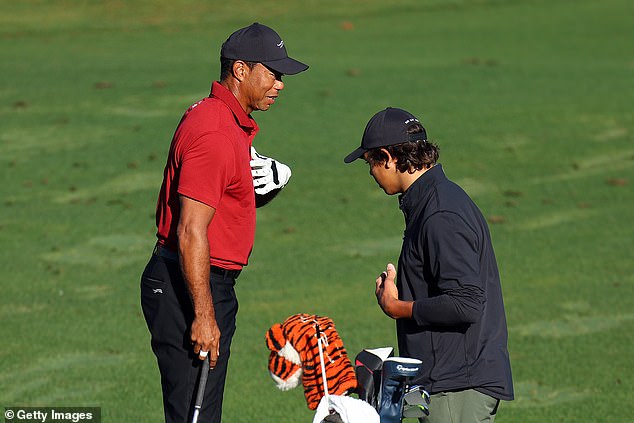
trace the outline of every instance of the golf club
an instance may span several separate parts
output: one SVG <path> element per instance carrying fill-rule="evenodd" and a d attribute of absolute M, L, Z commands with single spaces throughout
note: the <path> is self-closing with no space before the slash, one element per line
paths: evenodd
<path fill-rule="evenodd" d="M 426 390 L 420 385 L 416 385 L 408 387 L 403 399 L 403 413 L 402 411 L 403 418 L 420 418 L 429 415 L 429 409 L 430 397 Z"/>
<path fill-rule="evenodd" d="M 316 335 L 318 339 L 318 346 L 320 361 L 322 375 L 322 379 L 324 392 L 324 396 L 327 397 L 329 396 L 327 381 L 327 376 L 326 372 L 323 352 L 322 339 L 322 334 L 319 326 L 317 323 L 316 328 Z"/>
<path fill-rule="evenodd" d="M 194 413 L 192 419 L 192 423 L 197 423 L 204 396 L 206 384 L 208 376 L 210 366 L 209 359 L 208 355 L 204 360 L 202 364 L 200 377 L 197 390 L 197 394 L 195 404 L 195 408 Z"/>

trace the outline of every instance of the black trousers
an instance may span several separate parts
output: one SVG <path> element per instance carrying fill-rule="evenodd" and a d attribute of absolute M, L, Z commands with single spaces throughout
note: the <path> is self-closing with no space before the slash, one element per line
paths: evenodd
<path fill-rule="evenodd" d="M 190 338 L 190 330 L 194 315 L 192 305 L 187 288 L 177 261 L 153 255 L 145 268 L 141 280 L 141 303 L 145 319 L 151 335 L 151 346 L 157 360 L 161 378 L 165 419 L 166 423 L 184 423 L 192 420 L 197 385 L 202 361 L 194 354 Z M 232 338 L 235 332 L 238 304 L 234 289 L 235 279 L 211 273 L 210 281 L 215 311 L 216 320 L 221 332 L 220 345 L 220 353 L 216 366 L 209 374 L 203 404 L 199 418 L 200 423 L 221 423 L 223 395 Z"/>

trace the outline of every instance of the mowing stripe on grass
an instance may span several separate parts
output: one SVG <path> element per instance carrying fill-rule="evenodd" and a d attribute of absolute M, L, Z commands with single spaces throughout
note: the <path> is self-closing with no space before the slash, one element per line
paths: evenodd
<path fill-rule="evenodd" d="M 556 211 L 552 211 L 540 216 L 534 216 L 516 225 L 517 228 L 524 231 L 530 231 L 542 229 L 587 219 L 599 214 L 599 210 L 583 209 L 568 209 L 570 210 Z"/>
<path fill-rule="evenodd" d="M 122 194 L 127 194 L 139 191 L 148 190 L 157 191 L 161 183 L 161 172 L 140 172 L 128 173 L 118 176 L 95 187 L 85 188 L 69 193 L 60 194 L 53 200 L 58 203 L 67 203 L 79 201 L 102 196 L 111 197 Z"/>
<path fill-rule="evenodd" d="M 533 178 L 531 182 L 537 184 L 546 184 L 558 181 L 566 181 L 576 179 L 591 178 L 600 175 L 606 175 L 613 176 L 616 171 L 628 170 L 634 167 L 634 149 L 627 149 L 625 150 L 616 151 L 601 155 L 596 155 L 589 158 L 585 158 L 577 160 L 571 160 L 571 169 L 561 173 Z"/>
<path fill-rule="evenodd" d="M 42 259 L 49 262 L 61 263 L 75 265 L 85 265 L 97 267 L 104 266 L 102 267 L 111 266 L 118 267 L 133 263 L 137 263 L 147 256 L 151 251 L 153 240 L 145 236 L 133 234 L 111 234 L 113 235 L 95 237 L 80 245 L 70 248 L 43 254 Z"/>
<path fill-rule="evenodd" d="M 553 387 L 545 386 L 533 381 L 514 381 L 515 400 L 511 402 L 505 403 L 503 407 L 524 408 L 547 407 L 561 404 L 566 402 L 579 401 L 584 399 L 592 395 L 591 391 L 587 389 L 583 390 L 568 388 Z"/>
<path fill-rule="evenodd" d="M 390 237 L 382 239 L 355 243 L 354 245 L 339 246 L 333 247 L 334 250 L 339 251 L 350 257 L 371 257 L 386 252 L 393 253 L 398 256 L 402 243 L 402 237 Z"/>
<path fill-rule="evenodd" d="M 27 305 L 21 304 L 16 304 L 11 303 L 7 304 L 0 305 L 0 318 L 5 318 L 11 316 L 27 314 L 32 313 L 38 313 L 47 308 L 47 306 L 43 304 L 39 304 L 35 303 Z"/>
<path fill-rule="evenodd" d="M 456 179 L 455 182 L 467 193 L 472 197 L 495 191 L 497 188 L 491 183 L 470 177 L 465 177 Z"/>
<path fill-rule="evenodd" d="M 93 392 L 105 389 L 108 384 L 102 384 L 102 380 L 97 386 L 88 376 L 81 379 L 74 379 L 67 385 L 60 385 L 58 380 L 65 380 L 64 375 L 75 372 L 79 372 L 88 375 L 93 375 L 97 372 L 102 372 L 104 368 L 113 368 L 119 366 L 128 359 L 121 355 L 105 354 L 91 351 L 83 353 L 74 352 L 58 355 L 40 355 L 27 366 L 0 373 L 0 389 L 4 403 L 21 402 L 28 398 L 30 406 L 47 405 L 49 400 L 68 400 L 73 398 L 69 395 L 74 391 L 78 394 L 83 390 L 84 394 L 75 397 L 80 398 L 85 397 L 85 392 Z M 91 397 L 97 399 L 97 394 Z"/>
<path fill-rule="evenodd" d="M 614 315 L 581 317 L 576 315 L 566 315 L 563 319 L 557 320 L 543 320 L 515 326 L 509 328 L 509 332 L 514 336 L 527 337 L 556 338 L 580 336 L 607 331 L 628 323 L 634 321 L 634 314 L 618 314 Z"/>

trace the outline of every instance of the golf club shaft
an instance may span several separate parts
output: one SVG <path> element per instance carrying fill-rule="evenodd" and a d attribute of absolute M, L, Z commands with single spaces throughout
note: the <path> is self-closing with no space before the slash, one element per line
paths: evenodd
<path fill-rule="evenodd" d="M 324 391 L 324 395 L 327 397 L 329 396 L 327 380 L 327 376 L 326 372 L 324 359 L 322 342 L 321 331 L 318 325 L 317 326 L 318 347 L 319 353 L 321 370 L 322 374 L 323 387 Z"/>
<path fill-rule="evenodd" d="M 200 411 L 204 397 L 205 389 L 209 371 L 210 366 L 209 361 L 209 357 L 206 357 L 202 364 L 200 377 L 197 390 L 197 394 L 195 404 L 194 415 L 193 413 L 192 423 L 197 423 Z"/>

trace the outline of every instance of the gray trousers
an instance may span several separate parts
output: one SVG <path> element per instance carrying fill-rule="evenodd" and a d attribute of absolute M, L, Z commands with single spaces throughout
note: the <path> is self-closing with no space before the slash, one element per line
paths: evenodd
<path fill-rule="evenodd" d="M 463 391 L 438 393 L 431 395 L 429 409 L 430 413 L 429 416 L 419 419 L 420 423 L 493 423 L 498 409 L 499 400 L 485 394 L 479 392 L 473 389 Z"/>

